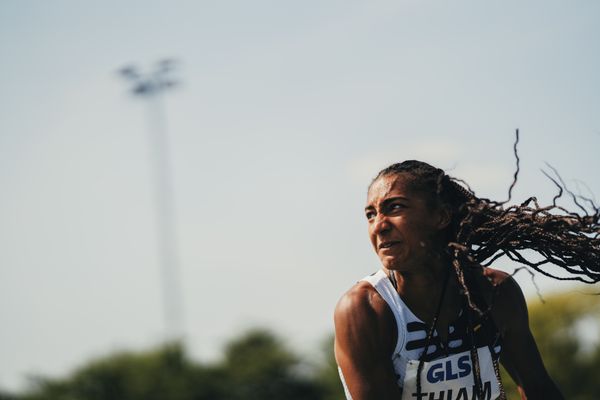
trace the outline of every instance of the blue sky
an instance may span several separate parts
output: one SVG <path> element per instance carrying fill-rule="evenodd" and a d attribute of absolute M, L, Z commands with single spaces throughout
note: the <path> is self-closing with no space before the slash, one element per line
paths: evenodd
<path fill-rule="evenodd" d="M 514 129 L 519 128 L 522 173 L 514 195 L 516 202 L 534 194 L 547 203 L 554 194 L 554 186 L 539 172 L 548 161 L 574 189 L 599 193 L 600 89 L 599 3 L 592 1 L 475 2 L 389 1 L 290 1 L 145 2 L 5 1 L 0 6 L 0 186 L 0 315 L 4 328 L 0 334 L 0 387 L 22 387 L 26 374 L 61 375 L 93 356 L 120 348 L 143 348 L 164 339 L 159 267 L 156 255 L 155 182 L 149 153 L 147 105 L 128 94 L 128 84 L 115 73 L 123 65 L 135 64 L 145 71 L 166 56 L 180 61 L 175 75 L 182 84 L 167 94 L 166 100 L 187 344 L 197 357 L 214 358 L 225 341 L 251 325 L 267 325 L 286 335 L 292 344 L 311 352 L 332 329 L 331 316 L 336 300 L 354 282 L 379 267 L 367 240 L 363 211 L 366 187 L 378 170 L 392 162 L 410 158 L 427 160 L 466 180 L 481 196 L 504 199 L 512 178 Z M 526 275 L 517 276 L 528 297 L 536 294 Z M 543 291 L 550 292 L 559 285 L 539 279 Z"/>

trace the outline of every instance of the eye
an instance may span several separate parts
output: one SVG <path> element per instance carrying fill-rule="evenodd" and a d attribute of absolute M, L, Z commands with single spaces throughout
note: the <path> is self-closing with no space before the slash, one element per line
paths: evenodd
<path fill-rule="evenodd" d="M 368 220 L 370 220 L 375 217 L 376 214 L 375 211 L 369 210 L 365 212 L 365 215 Z"/>
<path fill-rule="evenodd" d="M 390 203 L 389 210 L 392 211 L 398 211 L 406 208 L 407 207 L 403 204 L 399 203 L 392 203 L 391 205 Z"/>

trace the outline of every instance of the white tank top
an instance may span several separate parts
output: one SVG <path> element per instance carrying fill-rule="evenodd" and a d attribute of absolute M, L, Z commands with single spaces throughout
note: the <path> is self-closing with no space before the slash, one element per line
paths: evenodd
<path fill-rule="evenodd" d="M 476 390 L 471 360 L 471 345 L 465 333 L 466 322 L 462 310 L 457 321 L 449 326 L 447 347 L 442 344 L 436 330 L 430 341 L 421 374 L 421 393 L 417 396 L 416 379 L 419 360 L 424 349 L 428 328 L 426 324 L 417 317 L 413 313 L 403 301 L 383 270 L 379 271 L 363 279 L 371 284 L 389 306 L 396 320 L 398 336 L 396 345 L 391 357 L 398 384 L 403 390 L 402 399 L 421 400 L 436 399 L 453 400 L 457 399 L 464 400 L 474 399 Z M 479 335 L 476 340 L 484 400 L 498 399 L 501 393 L 501 386 L 497 377 L 497 361 L 500 351 L 498 336 L 492 339 Z M 341 370 L 338 368 L 347 399 L 352 400 Z"/>

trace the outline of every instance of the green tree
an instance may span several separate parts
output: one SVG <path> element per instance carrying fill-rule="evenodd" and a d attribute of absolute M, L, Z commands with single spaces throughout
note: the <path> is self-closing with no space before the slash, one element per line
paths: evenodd
<path fill-rule="evenodd" d="M 4 391 L 0 390 L 0 400 L 17 400 L 17 397 L 14 395 Z"/>
<path fill-rule="evenodd" d="M 269 331 L 258 329 L 249 332 L 240 338 L 232 342 L 226 347 L 223 368 L 229 379 L 229 386 L 228 399 L 250 400 L 269 399 L 295 399 L 302 400 L 321 399 L 321 388 L 311 379 L 309 374 L 303 374 L 302 368 L 304 365 L 299 358 L 284 346 L 282 342 Z"/>
<path fill-rule="evenodd" d="M 204 371 L 190 362 L 185 356 L 182 346 L 178 343 L 171 343 L 153 351 L 137 353 L 125 352 L 109 356 L 89 363 L 76 371 L 68 379 L 56 380 L 39 378 L 35 381 L 32 390 L 22 398 L 26 400 L 103 400 L 113 399 L 130 400 L 138 399 L 157 400 L 166 398 L 175 400 L 191 398 L 190 383 L 197 379 L 202 377 Z"/>
<path fill-rule="evenodd" d="M 337 400 L 344 399 L 344 393 L 339 374 L 337 364 L 335 360 L 334 349 L 334 335 L 330 335 L 323 342 L 321 349 L 322 356 L 315 369 L 315 380 L 321 388 L 322 396 L 322 400 Z"/>
<path fill-rule="evenodd" d="M 28 392 L 13 398 L 23 400 L 211 400 L 256 400 L 261 399 L 312 400 L 323 399 L 323 388 L 314 378 L 311 371 L 305 371 L 308 365 L 284 345 L 282 341 L 269 331 L 256 329 L 246 333 L 230 342 L 226 347 L 222 361 L 209 365 L 191 362 L 188 358 L 181 343 L 172 343 L 151 351 L 118 353 L 89 362 L 65 379 L 36 378 Z"/>

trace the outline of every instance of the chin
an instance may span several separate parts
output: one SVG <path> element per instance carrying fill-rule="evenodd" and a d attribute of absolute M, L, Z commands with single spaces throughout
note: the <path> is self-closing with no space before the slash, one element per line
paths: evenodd
<path fill-rule="evenodd" d="M 396 265 L 395 264 L 391 265 L 388 265 L 390 266 L 384 265 L 384 266 L 386 269 L 391 271 L 406 272 L 407 270 L 407 269 L 400 265 Z"/>
<path fill-rule="evenodd" d="M 380 260 L 384 268 L 395 271 L 402 272 L 409 272 L 415 270 L 415 264 L 409 260 L 405 258 L 391 257 L 386 257 Z"/>
<path fill-rule="evenodd" d="M 405 268 L 403 268 L 403 263 L 399 260 L 392 258 L 385 258 L 381 260 L 383 267 L 389 270 L 401 271 Z"/>

